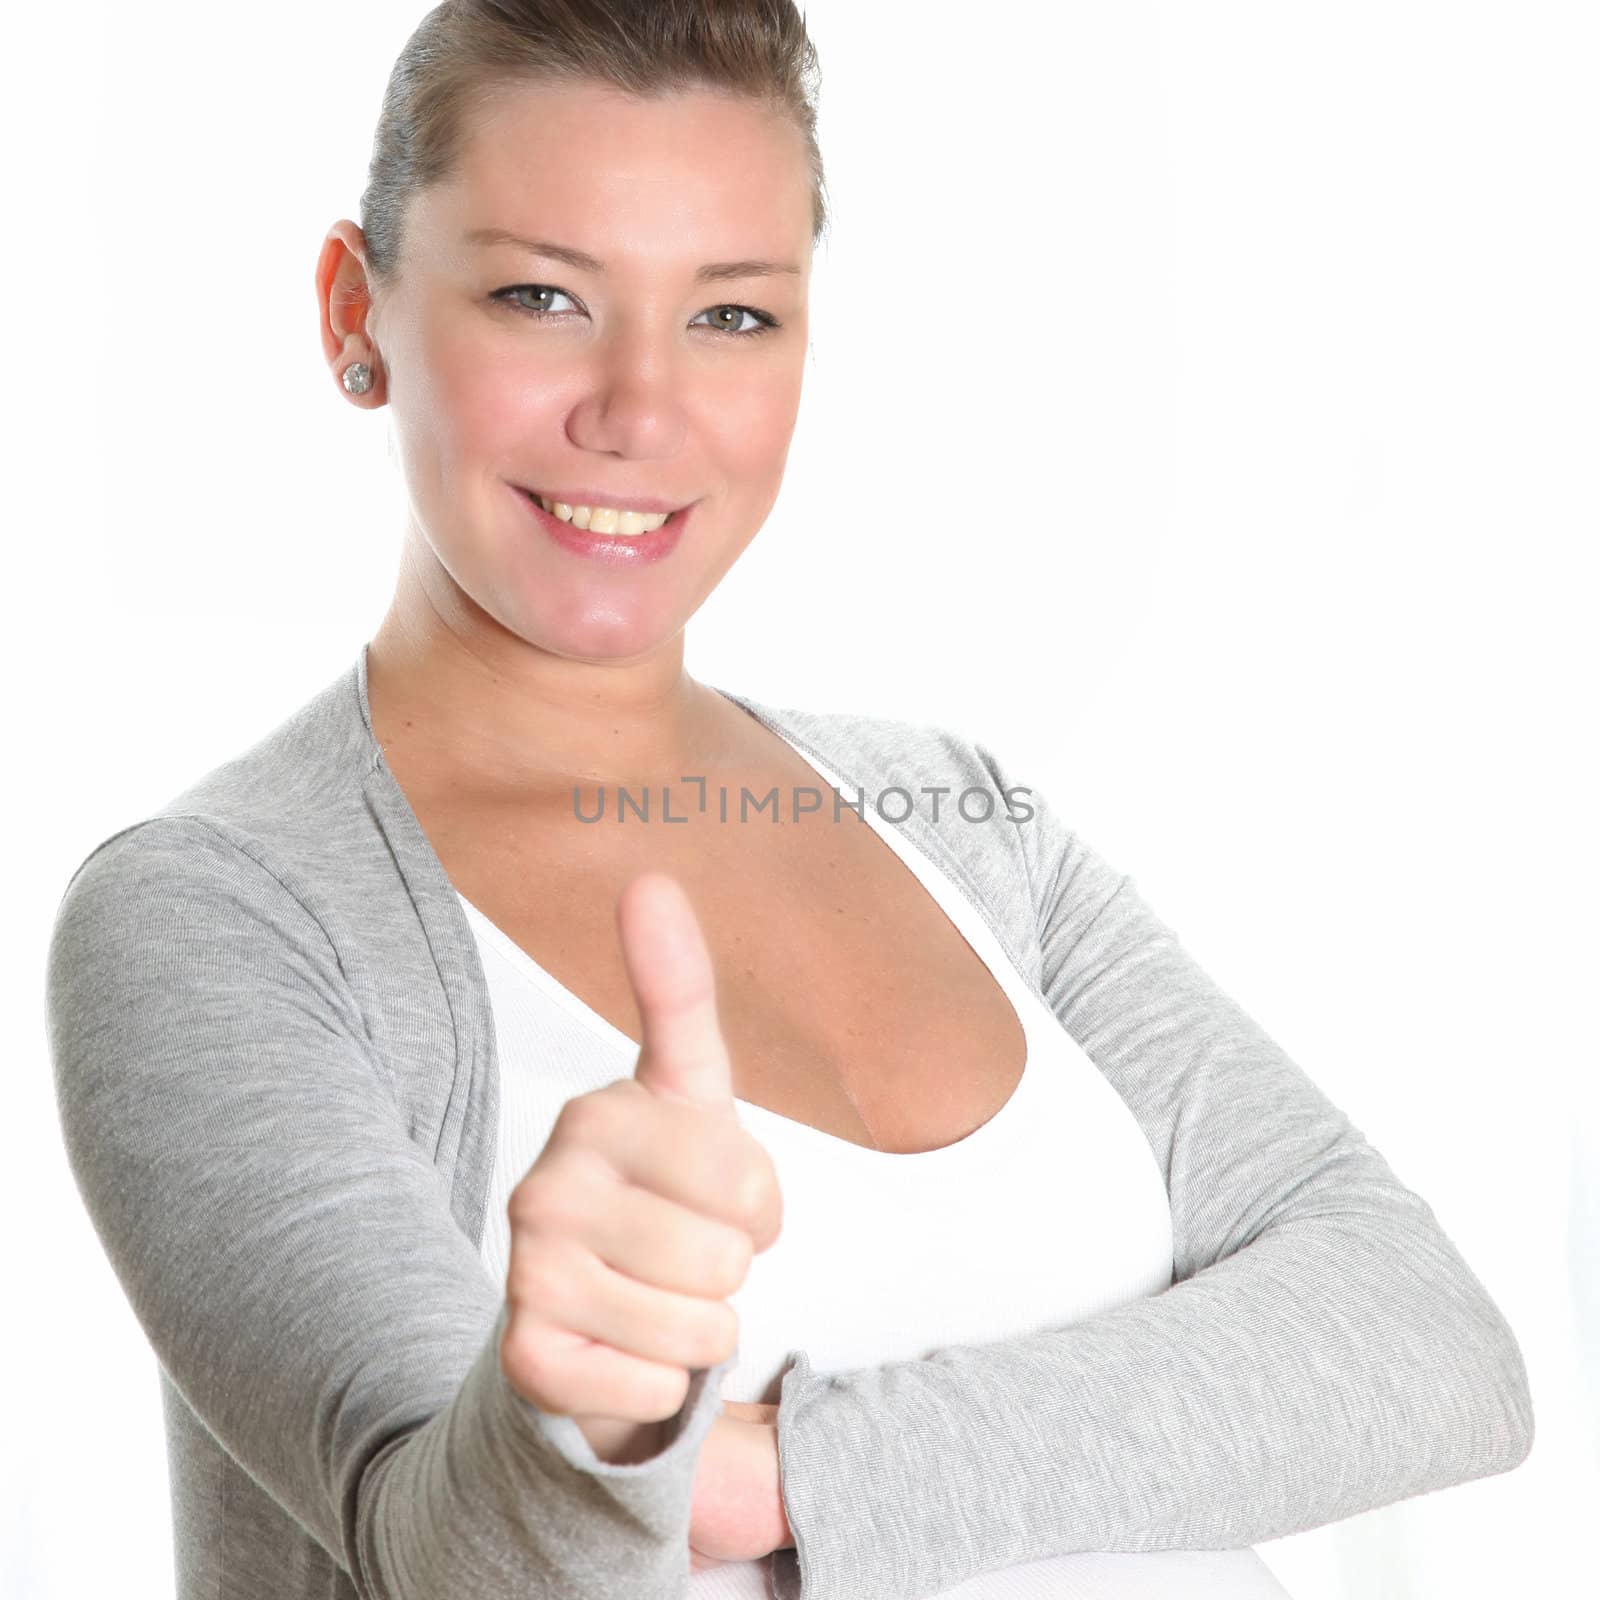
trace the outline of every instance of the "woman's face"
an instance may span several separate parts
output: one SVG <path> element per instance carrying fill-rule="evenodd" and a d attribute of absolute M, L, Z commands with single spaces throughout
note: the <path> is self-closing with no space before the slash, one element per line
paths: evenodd
<path fill-rule="evenodd" d="M 671 642 L 753 538 L 776 500 L 798 410 L 806 350 L 812 223 L 810 180 L 803 139 L 793 126 L 746 100 L 703 91 L 651 102 L 599 85 L 505 89 L 477 122 L 455 178 L 420 194 L 409 211 L 397 284 L 374 303 L 367 328 L 381 366 L 412 510 L 414 555 L 441 568 L 419 572 L 434 605 L 454 605 L 450 627 L 493 628 L 482 613 L 535 647 L 571 659 L 617 662 L 641 658 Z M 525 491 L 624 509 L 648 500 L 688 509 L 670 552 L 653 562 L 626 558 L 647 548 L 608 538 L 609 559 L 573 552 L 528 501 Z M 553 245 L 591 261 L 539 254 L 502 235 Z"/>

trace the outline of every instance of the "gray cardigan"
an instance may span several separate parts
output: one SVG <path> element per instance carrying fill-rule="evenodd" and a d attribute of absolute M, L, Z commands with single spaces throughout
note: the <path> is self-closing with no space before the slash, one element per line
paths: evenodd
<path fill-rule="evenodd" d="M 180 1600 L 651 1600 L 687 1592 L 687 1522 L 697 1456 L 731 1364 L 695 1373 L 667 1449 L 639 1465 L 600 1464 L 570 1417 L 550 1418 L 510 1388 L 497 1362 L 505 1305 L 478 1256 L 499 1111 L 492 1013 L 475 943 L 449 880 L 388 768 L 371 729 L 364 646 L 354 666 L 254 746 L 90 851 L 65 890 L 49 944 L 47 1012 L 60 1117 L 75 1182 L 160 1365 Z M 776 709 L 726 696 L 873 797 L 898 785 L 918 798 L 900 827 L 966 891 L 1012 960 L 1130 1107 L 1158 1160 L 1173 1207 L 1173 1287 L 1061 1328 L 841 1373 L 817 1373 L 798 1349 L 783 1372 L 778 1428 L 784 1504 L 798 1545 L 774 1556 L 775 1591 L 786 1600 L 920 1599 L 992 1568 L 1069 1552 L 1231 1548 L 1269 1540 L 1520 1464 L 1534 1432 L 1526 1367 L 1507 1322 L 1422 1200 L 1254 1021 L 1207 977 L 1134 890 L 985 747 L 944 728 L 879 717 Z M 954 805 L 966 788 L 990 791 L 994 820 L 967 822 Z"/>

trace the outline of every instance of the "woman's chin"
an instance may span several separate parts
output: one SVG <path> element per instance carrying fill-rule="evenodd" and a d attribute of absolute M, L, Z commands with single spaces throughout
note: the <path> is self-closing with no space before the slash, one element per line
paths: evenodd
<path fill-rule="evenodd" d="M 567 659 L 598 664 L 622 665 L 647 659 L 665 649 L 681 631 L 682 625 L 656 616 L 593 612 L 579 619 L 531 619 L 513 630 L 539 649 Z"/>

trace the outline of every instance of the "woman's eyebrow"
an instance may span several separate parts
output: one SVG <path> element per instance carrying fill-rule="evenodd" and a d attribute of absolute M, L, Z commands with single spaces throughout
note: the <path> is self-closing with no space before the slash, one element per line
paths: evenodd
<path fill-rule="evenodd" d="M 465 243 L 484 245 L 507 244 L 537 255 L 562 262 L 576 269 L 598 274 L 604 274 L 604 264 L 586 252 L 545 240 L 531 240 L 501 228 L 479 227 L 467 231 L 463 236 Z M 783 274 L 800 275 L 800 268 L 794 264 L 753 259 L 701 265 L 695 272 L 695 282 L 702 282 Z"/>

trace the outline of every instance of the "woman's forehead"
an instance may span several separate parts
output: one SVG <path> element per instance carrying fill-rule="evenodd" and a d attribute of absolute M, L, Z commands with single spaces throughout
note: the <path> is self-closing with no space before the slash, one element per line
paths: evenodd
<path fill-rule="evenodd" d="M 741 260 L 757 257 L 803 267 L 811 234 L 810 173 L 800 133 L 754 103 L 717 95 L 710 106 L 637 100 L 607 88 L 589 92 L 541 87 L 479 119 L 464 142 L 450 179 L 420 195 L 416 223 L 443 247 L 481 252 L 515 250 L 517 238 L 556 239 L 603 262 L 608 251 L 625 257 L 652 250 L 677 256 L 690 246 L 697 260 Z"/>
<path fill-rule="evenodd" d="M 656 140 L 736 140 L 739 148 L 749 141 L 779 147 L 802 136 L 789 117 L 770 103 L 708 85 L 640 96 L 605 82 L 577 81 L 510 81 L 489 89 L 466 118 L 464 143 L 489 152 L 503 147 L 506 141 L 541 141 L 579 131 L 592 135 L 615 129 L 615 138 L 598 140 L 597 149 L 608 154 L 631 146 L 640 157 L 649 155 Z"/>

